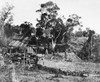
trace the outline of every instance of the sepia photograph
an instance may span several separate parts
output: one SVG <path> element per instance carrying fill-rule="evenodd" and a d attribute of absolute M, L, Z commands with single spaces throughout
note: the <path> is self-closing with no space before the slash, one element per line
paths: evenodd
<path fill-rule="evenodd" d="M 100 82 L 100 29 L 100 9 L 99 11 L 100 5 L 100 0 L 0 0 L 0 82 Z"/>

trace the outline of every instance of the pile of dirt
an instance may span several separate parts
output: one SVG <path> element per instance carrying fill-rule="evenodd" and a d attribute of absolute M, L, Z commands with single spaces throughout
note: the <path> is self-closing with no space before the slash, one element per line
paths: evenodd
<path fill-rule="evenodd" d="M 82 62 L 82 59 L 77 56 L 76 54 L 72 53 L 67 53 L 67 60 L 73 62 Z"/>

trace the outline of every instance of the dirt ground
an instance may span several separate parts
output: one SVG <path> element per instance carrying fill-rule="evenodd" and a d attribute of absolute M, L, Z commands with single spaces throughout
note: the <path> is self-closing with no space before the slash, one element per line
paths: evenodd
<path fill-rule="evenodd" d="M 91 75 L 87 77 L 74 76 L 70 76 L 60 75 L 56 77 L 55 74 L 47 72 L 47 71 L 40 70 L 32 68 L 29 68 L 33 70 L 25 71 L 23 73 L 23 71 L 17 68 L 16 69 L 15 79 L 18 80 L 15 82 L 100 82 L 100 75 L 98 76 L 91 76 Z M 66 70 L 64 69 L 69 70 L 73 70 L 73 69 L 77 71 L 82 70 L 86 70 L 92 72 L 92 74 L 97 74 L 94 72 L 98 72 L 99 74 L 100 70 L 99 71 L 100 67 L 100 64 L 90 63 L 85 63 L 81 64 L 83 63 L 78 63 L 66 62 L 66 65 L 67 69 L 65 68 L 63 69 Z M 12 82 L 10 77 L 11 77 L 13 76 L 9 76 L 9 71 L 11 70 L 6 68 L 8 67 L 2 67 L 0 70 L 0 82 Z M 45 60 L 44 65 L 49 64 L 49 65 L 53 66 L 54 63 L 53 60 L 51 63 L 50 61 L 47 63 L 45 59 L 44 62 Z M 61 65 L 63 66 L 64 64 L 60 62 L 55 62 L 58 64 L 54 66 L 62 67 L 61 66 Z M 88 67 L 91 66 L 93 67 Z M 53 64 L 51 64 L 52 62 Z M 71 66 L 71 69 L 70 68 Z"/>
<path fill-rule="evenodd" d="M 64 71 L 77 71 L 75 72 L 79 71 L 77 72 L 81 71 L 85 71 L 89 73 L 89 76 L 85 77 L 79 76 L 70 76 L 70 75 L 68 76 L 60 74 L 57 77 L 56 74 L 48 72 L 49 71 L 46 71 L 34 68 L 35 67 L 30 68 L 30 70 L 25 70 L 24 72 L 21 68 L 20 70 L 21 66 L 16 66 L 15 69 L 15 75 L 12 75 L 13 69 L 9 67 L 12 65 L 2 66 L 2 62 L 0 68 L 0 82 L 100 82 L 100 63 L 81 62 L 66 62 L 62 60 L 57 61 L 55 60 L 48 60 L 44 59 L 40 61 L 39 62 L 40 65 L 50 67 L 56 68 L 60 69 L 59 68 Z M 14 80 L 15 79 L 17 81 L 12 81 L 12 76 Z"/>
<path fill-rule="evenodd" d="M 45 72 L 40 73 L 42 72 L 37 73 L 39 72 L 32 72 L 34 73 L 29 73 L 29 75 L 27 75 L 29 76 L 21 75 L 18 77 L 21 82 L 100 82 L 100 77 L 85 77 L 83 78 L 84 77 L 70 76 L 64 76 L 62 75 L 58 77 L 55 77 L 54 74 L 50 74 Z"/>

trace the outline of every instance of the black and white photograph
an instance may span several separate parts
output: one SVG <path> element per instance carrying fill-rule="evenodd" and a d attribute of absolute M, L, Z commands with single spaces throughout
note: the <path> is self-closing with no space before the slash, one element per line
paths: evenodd
<path fill-rule="evenodd" d="M 100 0 L 0 0 L 0 82 L 100 82 L 100 29 Z"/>

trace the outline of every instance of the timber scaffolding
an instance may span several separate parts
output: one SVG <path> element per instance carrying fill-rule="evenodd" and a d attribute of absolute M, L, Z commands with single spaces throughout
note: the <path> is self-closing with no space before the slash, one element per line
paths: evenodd
<path fill-rule="evenodd" d="M 38 55 L 37 52 L 38 54 L 38 49 L 44 49 L 44 47 L 42 46 L 38 46 L 37 48 L 37 45 L 30 45 L 28 44 L 29 42 L 32 38 L 32 36 L 30 37 L 25 37 L 20 34 L 19 34 L 15 36 L 14 36 L 12 41 L 9 43 L 9 47 L 17 48 L 17 47 L 26 49 L 28 54 L 29 53 L 30 53 L 34 55 Z"/>
<path fill-rule="evenodd" d="M 33 51 L 33 49 L 31 48 L 34 48 L 28 45 L 28 43 L 31 38 L 29 37 L 25 37 L 21 35 L 17 35 L 15 36 L 14 36 L 12 41 L 9 43 L 9 47 L 17 48 L 19 48 L 17 47 L 22 48 L 27 50 L 27 53 L 31 53 L 35 55 L 37 54 Z M 34 47 L 35 48 L 35 45 Z"/>

